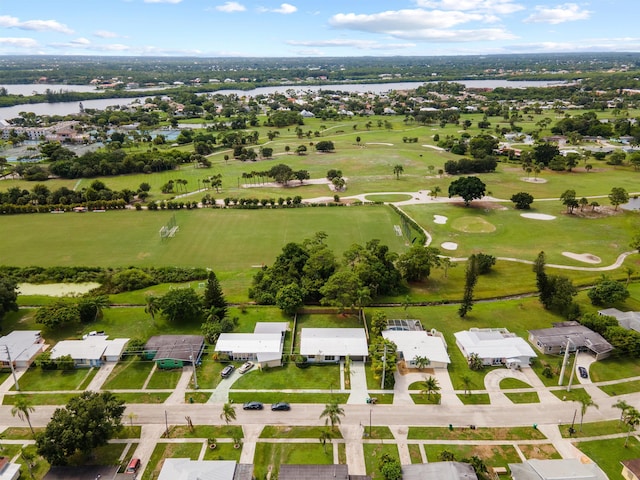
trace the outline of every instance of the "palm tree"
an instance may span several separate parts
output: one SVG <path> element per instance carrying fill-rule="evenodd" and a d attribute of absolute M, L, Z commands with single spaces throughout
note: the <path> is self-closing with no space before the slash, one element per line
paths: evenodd
<path fill-rule="evenodd" d="M 344 410 L 337 403 L 333 402 L 326 405 L 325 408 L 320 415 L 320 418 L 325 418 L 325 425 L 330 424 L 332 429 L 335 429 L 336 425 L 341 423 L 341 419 L 340 417 L 344 416 Z"/>
<path fill-rule="evenodd" d="M 441 389 L 436 378 L 431 376 L 425 378 L 425 380 L 423 383 L 423 388 L 420 393 L 424 395 L 425 393 L 428 399 L 431 399 L 431 395 L 438 392 Z"/>
<path fill-rule="evenodd" d="M 614 408 L 617 408 L 621 410 L 620 421 L 621 422 L 623 422 L 625 414 L 632 406 L 627 403 L 627 402 L 623 400 L 619 400 L 611 406 Z"/>
<path fill-rule="evenodd" d="M 464 386 L 465 395 L 469 396 L 471 388 L 473 385 L 473 383 L 471 378 L 468 374 L 464 374 L 460 376 L 460 380 L 461 380 Z"/>
<path fill-rule="evenodd" d="M 433 198 L 437 198 L 438 194 L 442 191 L 441 187 L 436 185 L 431 190 L 431 195 Z"/>
<path fill-rule="evenodd" d="M 146 299 L 145 313 L 150 315 L 154 324 L 155 324 L 155 315 L 159 310 L 159 306 L 158 297 L 151 295 L 147 295 L 145 301 Z"/>
<path fill-rule="evenodd" d="M 628 445 L 628 440 L 631 432 L 634 431 L 637 425 L 640 424 L 640 413 L 637 409 L 633 407 L 629 407 L 626 411 L 624 419 L 624 423 L 628 426 L 628 430 L 624 445 L 625 449 Z"/>
<path fill-rule="evenodd" d="M 414 359 L 415 366 L 419 369 L 417 370 L 421 370 L 425 368 L 431 363 L 430 359 L 424 356 L 416 356 Z"/>
<path fill-rule="evenodd" d="M 626 282 L 625 286 L 628 287 L 632 276 L 635 272 L 635 271 L 632 267 L 628 266 L 624 268 L 624 272 L 627 276 Z"/>
<path fill-rule="evenodd" d="M 131 412 L 127 414 L 127 418 L 129 419 L 131 427 L 133 427 L 133 424 L 134 420 L 139 416 L 133 412 Z"/>
<path fill-rule="evenodd" d="M 220 414 L 220 418 L 225 421 L 225 422 L 228 426 L 229 424 L 232 420 L 236 420 L 236 413 L 235 408 L 232 404 L 228 403 L 224 403 L 222 413 Z"/>
<path fill-rule="evenodd" d="M 95 320 L 101 319 L 103 316 L 103 310 L 110 307 L 109 297 L 105 295 L 98 295 L 96 296 L 89 297 L 89 300 L 96 313 L 95 316 Z"/>
<path fill-rule="evenodd" d="M 400 176 L 400 174 L 404 172 L 403 166 L 399 164 L 396 164 L 393 168 L 393 172 L 396 176 L 398 180 Z"/>
<path fill-rule="evenodd" d="M 330 431 L 325 429 L 321 431 L 319 438 L 319 440 L 323 447 L 325 455 L 327 453 L 326 448 L 326 444 L 327 442 L 331 443 L 332 435 Z"/>
<path fill-rule="evenodd" d="M 13 408 L 12 406 L 11 413 L 14 418 L 17 415 L 20 420 L 24 421 L 26 420 L 28 424 L 32 434 L 32 435 L 36 436 L 34 430 L 30 421 L 30 413 L 35 412 L 35 408 L 31 404 L 30 400 L 26 396 L 22 395 L 18 395 L 15 400 Z"/>
<path fill-rule="evenodd" d="M 581 406 L 580 432 L 582 432 L 583 419 L 589 407 L 593 407 L 598 408 L 600 407 L 595 403 L 591 397 L 581 397 L 578 401 L 580 402 Z"/>

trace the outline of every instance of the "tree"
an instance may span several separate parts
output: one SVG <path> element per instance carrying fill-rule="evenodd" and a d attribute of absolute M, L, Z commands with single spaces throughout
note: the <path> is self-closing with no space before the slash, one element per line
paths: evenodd
<path fill-rule="evenodd" d="M 464 318 L 468 312 L 473 308 L 473 292 L 478 276 L 478 264 L 476 255 L 472 254 L 468 260 L 465 275 L 465 285 L 463 299 L 458 311 L 458 315 L 462 318 Z"/>
<path fill-rule="evenodd" d="M 546 166 L 550 163 L 552 159 L 560 154 L 560 151 L 557 145 L 546 143 L 541 143 L 536 145 L 533 150 L 534 158 L 536 162 Z"/>
<path fill-rule="evenodd" d="M 342 310 L 354 307 L 356 303 L 358 292 L 362 285 L 356 273 L 349 270 L 340 270 L 331 276 L 320 289 L 320 294 L 322 295 L 321 304 L 335 306 Z"/>
<path fill-rule="evenodd" d="M 4 315 L 10 311 L 18 311 L 18 306 L 17 301 L 18 293 L 17 282 L 11 279 L 7 276 L 1 275 L 0 278 L 0 321 L 3 319 Z"/>
<path fill-rule="evenodd" d="M 496 257 L 492 255 L 488 254 L 480 253 L 476 253 L 478 254 L 474 254 L 476 258 L 476 266 L 478 274 L 481 275 L 488 274 L 496 263 Z"/>
<path fill-rule="evenodd" d="M 611 305 L 626 300 L 630 295 L 625 285 L 617 281 L 608 278 L 604 278 L 590 289 L 587 294 L 592 304 L 592 305 L 599 306 Z"/>
<path fill-rule="evenodd" d="M 440 186 L 436 185 L 431 189 L 430 193 L 432 197 L 433 198 L 437 198 L 438 194 L 442 192 L 442 190 Z"/>
<path fill-rule="evenodd" d="M 440 387 L 436 378 L 432 376 L 426 377 L 422 385 L 421 394 L 426 394 L 428 399 L 431 399 L 431 394 L 436 394 L 440 391 Z"/>
<path fill-rule="evenodd" d="M 320 433 L 319 440 L 323 447 L 324 453 L 327 454 L 326 447 L 327 442 L 331 443 L 332 437 L 332 433 L 331 431 L 327 429 L 323 429 Z"/>
<path fill-rule="evenodd" d="M 464 388 L 465 395 L 469 395 L 470 393 L 471 388 L 473 385 L 472 379 L 470 375 L 466 374 L 463 374 L 459 377 L 463 384 Z"/>
<path fill-rule="evenodd" d="M 322 140 L 324 141 L 317 142 L 315 146 L 316 150 L 320 152 L 331 152 L 335 150 L 335 147 L 332 141 L 326 140 Z"/>
<path fill-rule="evenodd" d="M 76 303 L 65 300 L 57 300 L 51 304 L 40 307 L 35 314 L 35 322 L 42 324 L 49 328 L 53 329 L 80 322 L 80 313 Z"/>
<path fill-rule="evenodd" d="M 611 408 L 616 408 L 620 409 L 621 413 L 620 418 L 620 422 L 624 422 L 624 417 L 628 409 L 632 408 L 632 406 L 625 401 L 623 400 L 619 400 L 611 406 L 613 407 Z"/>
<path fill-rule="evenodd" d="M 568 189 L 561 194 L 560 199 L 567 208 L 568 213 L 572 214 L 574 209 L 578 206 L 578 202 L 576 198 L 576 192 L 572 189 Z"/>
<path fill-rule="evenodd" d="M 33 407 L 29 398 L 24 395 L 17 395 L 15 399 L 13 406 L 11 410 L 11 414 L 15 417 L 17 415 L 19 419 L 28 423 L 31 432 L 35 437 L 35 432 L 31 423 L 30 418 L 30 413 L 35 412 L 35 408 Z"/>
<path fill-rule="evenodd" d="M 402 468 L 398 459 L 394 458 L 387 454 L 383 454 L 380 459 L 378 466 L 380 472 L 385 480 L 402 480 Z"/>
<path fill-rule="evenodd" d="M 159 303 L 159 298 L 155 296 L 151 295 L 147 295 L 145 298 L 145 313 L 150 315 L 154 324 L 155 324 L 155 314 L 160 310 Z"/>
<path fill-rule="evenodd" d="M 617 210 L 619 205 L 627 203 L 629 200 L 629 195 L 625 189 L 620 187 L 613 187 L 610 194 L 608 196 L 610 203 L 615 206 L 614 210 Z"/>
<path fill-rule="evenodd" d="M 320 418 L 325 418 L 325 426 L 330 424 L 332 429 L 335 429 L 335 426 L 341 424 L 341 419 L 345 414 L 344 409 L 340 407 L 337 403 L 333 402 L 326 405 L 324 409 L 320 415 Z"/>
<path fill-rule="evenodd" d="M 200 320 L 202 316 L 202 304 L 200 296 L 191 288 L 180 288 L 171 290 L 159 299 L 159 306 L 164 316 L 172 323 L 177 321 L 190 322 Z"/>
<path fill-rule="evenodd" d="M 220 419 L 224 420 L 227 425 L 232 421 L 236 421 L 236 412 L 235 408 L 232 404 L 227 402 L 223 406 L 222 411 L 220 415 Z"/>
<path fill-rule="evenodd" d="M 407 251 L 399 256 L 396 262 L 396 266 L 403 278 L 408 281 L 421 281 L 430 276 L 431 268 L 439 266 L 440 262 L 439 256 L 440 252 L 437 248 L 429 247 L 425 247 L 421 245 L 414 245 Z"/>
<path fill-rule="evenodd" d="M 483 362 L 479 355 L 475 352 L 472 352 L 467 359 L 469 367 L 471 370 L 476 371 L 483 370 L 484 366 Z"/>
<path fill-rule="evenodd" d="M 627 448 L 628 444 L 629 437 L 632 431 L 635 431 L 636 426 L 640 423 L 640 413 L 637 409 L 633 407 L 629 407 L 626 411 L 624 415 L 624 422 L 628 429 L 626 438 L 625 439 L 624 447 Z"/>
<path fill-rule="evenodd" d="M 414 361 L 415 365 L 418 370 L 422 370 L 427 367 L 431 363 L 430 359 L 424 356 L 416 356 L 413 361 Z"/>
<path fill-rule="evenodd" d="M 448 192 L 449 198 L 457 195 L 463 198 L 465 206 L 468 206 L 472 200 L 481 198 L 485 195 L 486 189 L 486 185 L 477 177 L 470 176 L 466 177 L 462 177 L 454 181 L 449 185 Z"/>
<path fill-rule="evenodd" d="M 86 454 L 95 448 L 106 444 L 122 427 L 122 416 L 125 409 L 124 401 L 117 398 L 110 392 L 99 393 L 87 391 L 70 400 L 65 407 L 56 409 L 44 432 L 36 437 L 37 452 L 53 465 L 66 465 L 69 458 L 77 452 Z"/>
<path fill-rule="evenodd" d="M 204 293 L 203 304 L 204 309 L 213 313 L 220 321 L 227 316 L 227 303 L 218 280 L 214 272 L 210 271 L 208 274 L 207 282 Z"/>
<path fill-rule="evenodd" d="M 292 283 L 279 290 L 276 296 L 276 305 L 287 315 L 293 316 L 304 303 L 304 292 L 298 283 Z"/>
<path fill-rule="evenodd" d="M 515 209 L 523 209 L 527 210 L 530 209 L 530 205 L 534 202 L 534 198 L 531 194 L 524 192 L 520 192 L 511 196 L 511 200 L 515 205 Z"/>
<path fill-rule="evenodd" d="M 108 296 L 104 295 L 93 295 L 91 296 L 86 296 L 79 298 L 77 304 L 81 323 L 87 323 L 96 321 L 102 317 L 104 308 L 110 308 L 110 302 Z"/>
<path fill-rule="evenodd" d="M 400 174 L 401 175 L 404 171 L 404 169 L 402 165 L 400 164 L 396 164 L 393 168 L 393 172 L 396 176 L 399 181 Z"/>
<path fill-rule="evenodd" d="M 583 419 L 589 408 L 591 407 L 600 408 L 593 400 L 590 396 L 583 396 L 578 399 L 578 401 L 580 404 L 580 411 L 581 415 L 580 422 L 580 432 L 582 432 Z"/>
<path fill-rule="evenodd" d="M 636 234 L 632 239 L 629 246 L 635 250 L 640 250 L 640 234 Z"/>

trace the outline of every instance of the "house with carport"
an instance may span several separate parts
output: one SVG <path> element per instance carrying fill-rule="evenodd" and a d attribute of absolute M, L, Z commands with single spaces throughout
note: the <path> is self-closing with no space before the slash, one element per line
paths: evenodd
<path fill-rule="evenodd" d="M 417 368 L 416 361 L 419 357 L 427 358 L 430 362 L 428 366 L 430 368 L 446 369 L 450 363 L 450 359 L 447 350 L 446 343 L 442 335 L 434 330 L 428 332 L 424 330 L 406 331 L 408 330 L 385 330 L 381 332 L 384 339 L 392 341 L 397 346 L 398 358 L 404 361 L 407 368 Z"/>
<path fill-rule="evenodd" d="M 562 322 L 554 323 L 552 328 L 529 330 L 529 342 L 544 354 L 563 354 L 568 347 L 570 353 L 576 351 L 589 353 L 594 356 L 596 361 L 603 359 L 608 357 L 614 347 L 599 334 L 575 321 Z"/>
<path fill-rule="evenodd" d="M 630 311 L 624 312 L 616 308 L 610 308 L 606 309 L 600 310 L 599 309 L 598 314 L 602 316 L 609 316 L 613 317 L 617 320 L 619 325 L 623 328 L 640 332 L 640 312 Z"/>
<path fill-rule="evenodd" d="M 12 363 L 14 368 L 28 368 L 36 357 L 45 350 L 46 346 L 39 330 L 16 330 L 4 336 L 0 337 L 0 367 L 5 368 L 10 367 Z"/>
<path fill-rule="evenodd" d="M 467 463 L 452 461 L 446 461 L 442 462 L 437 462 L 421 463 L 406 465 L 402 465 L 402 480 L 420 480 L 427 479 L 450 480 L 476 480 L 478 478 L 472 465 Z"/>
<path fill-rule="evenodd" d="M 200 335 L 158 335 L 150 338 L 145 345 L 145 358 L 152 359 L 156 362 L 157 367 L 162 369 L 181 368 L 186 365 L 198 364 L 204 349 L 205 343 L 204 337 Z"/>
<path fill-rule="evenodd" d="M 73 359 L 76 367 L 100 367 L 106 362 L 117 362 L 122 357 L 129 339 L 127 338 L 117 338 L 109 341 L 107 335 L 97 335 L 93 336 L 88 336 L 81 340 L 66 340 L 58 342 L 51 350 L 51 359 L 54 360 L 68 355 Z"/>
<path fill-rule="evenodd" d="M 508 464 L 511 474 L 512 480 L 556 480 L 560 479 L 583 480 L 607 480 L 608 477 L 596 463 L 588 462 L 583 462 L 577 458 L 568 458 L 566 459 L 551 459 L 547 460 L 535 459 L 531 459 L 521 463 L 512 463 Z"/>
<path fill-rule="evenodd" d="M 249 464 L 239 464 L 233 460 L 192 460 L 188 458 L 167 458 L 163 461 L 162 468 L 156 480 L 195 480 L 199 479 L 216 480 L 253 480 L 253 465 Z"/>
<path fill-rule="evenodd" d="M 529 366 L 532 358 L 538 357 L 531 347 L 525 340 L 510 332 L 505 328 L 471 328 L 471 329 L 454 333 L 457 345 L 464 356 L 469 359 L 472 354 L 477 354 L 484 366 L 495 366 L 504 365 L 509 368 L 517 368 Z"/>
<path fill-rule="evenodd" d="M 259 367 L 276 367 L 282 365 L 282 359 L 284 342 L 289 326 L 287 322 L 257 322 L 253 333 L 221 333 L 215 345 L 214 351 L 219 354 L 227 354 L 230 360 L 239 361 L 253 361 L 257 363 Z"/>
<path fill-rule="evenodd" d="M 307 358 L 308 362 L 332 362 L 337 363 L 344 360 L 347 356 L 354 361 L 365 361 L 368 355 L 368 347 L 366 334 L 364 328 L 302 328 L 300 336 L 300 348 L 299 353 Z"/>

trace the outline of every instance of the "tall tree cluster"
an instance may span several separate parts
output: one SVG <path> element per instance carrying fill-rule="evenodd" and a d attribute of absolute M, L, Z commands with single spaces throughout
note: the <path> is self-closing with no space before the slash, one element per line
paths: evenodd
<path fill-rule="evenodd" d="M 533 266 L 533 270 L 536 275 L 536 283 L 539 294 L 539 299 L 545 309 L 549 310 L 553 310 L 571 319 L 575 319 L 579 312 L 578 306 L 573 301 L 573 297 L 577 294 L 577 290 L 569 278 L 558 275 L 554 275 L 550 276 L 546 274 L 545 267 L 546 258 L 544 252 L 540 252 L 535 261 Z"/>

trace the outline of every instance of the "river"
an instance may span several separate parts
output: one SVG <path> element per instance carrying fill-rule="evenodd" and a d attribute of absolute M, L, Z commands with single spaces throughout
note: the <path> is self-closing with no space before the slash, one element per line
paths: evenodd
<path fill-rule="evenodd" d="M 376 94 L 386 93 L 392 90 L 404 90 L 415 89 L 426 82 L 397 82 L 395 83 L 348 84 L 316 85 L 312 86 L 286 85 L 278 86 L 260 87 L 250 90 L 242 90 L 228 89 L 211 92 L 216 94 L 246 96 L 269 95 L 277 92 L 284 93 L 290 90 L 297 92 L 317 92 L 323 90 L 332 90 L 350 92 L 370 92 Z M 79 113 L 79 102 L 42 103 L 28 104 L 0 108 L 0 119 L 5 121 L 19 116 L 20 112 L 32 112 L 38 115 L 57 115 L 62 116 L 70 114 Z M 475 80 L 460 80 L 456 83 L 461 83 L 470 88 L 507 88 L 544 87 L 557 84 L 560 82 L 542 81 Z M 20 85 L 0 85 L 8 89 L 9 93 L 31 94 L 35 91 L 42 93 L 48 88 L 54 91 L 62 90 L 87 92 L 96 91 L 93 86 L 83 85 L 56 85 L 22 84 Z M 142 96 L 134 98 L 122 98 L 87 100 L 82 102 L 84 108 L 103 110 L 110 106 L 127 105 L 135 101 L 143 101 L 150 96 Z"/>

